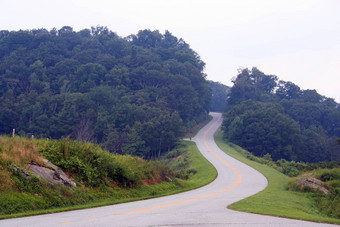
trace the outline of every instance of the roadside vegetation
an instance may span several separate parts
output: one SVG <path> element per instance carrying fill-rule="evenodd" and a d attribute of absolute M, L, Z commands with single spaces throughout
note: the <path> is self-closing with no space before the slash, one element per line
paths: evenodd
<path fill-rule="evenodd" d="M 340 147 L 337 140 L 340 136 L 340 105 L 334 99 L 323 96 L 314 90 L 303 90 L 294 83 L 280 80 L 276 75 L 267 75 L 256 68 L 252 68 L 251 70 L 247 69 L 242 70 L 233 81 L 233 85 L 230 90 L 227 96 L 227 105 L 222 126 L 223 136 L 226 140 L 238 145 L 255 155 L 261 157 L 269 153 L 272 159 L 276 161 L 282 159 L 290 161 L 299 161 L 311 163 L 338 161 L 340 160 Z"/>
<path fill-rule="evenodd" d="M 339 195 L 340 189 L 339 166 L 334 163 L 330 164 L 322 163 L 317 167 L 317 164 L 313 164 L 299 163 L 285 161 L 283 167 L 277 162 L 272 161 L 269 155 L 261 158 L 257 157 L 246 151 L 236 145 L 226 143 L 222 137 L 222 131 L 218 131 L 215 136 L 215 140 L 218 146 L 229 155 L 251 166 L 262 173 L 268 179 L 268 184 L 267 188 L 255 195 L 230 205 L 229 208 L 236 210 L 254 213 L 313 221 L 318 222 L 323 222 L 340 224 L 340 214 L 339 210 L 340 204 Z M 288 175 L 302 176 L 306 175 L 315 177 L 324 180 L 326 187 L 331 191 L 326 195 L 300 186 L 296 187 L 295 181 L 296 177 L 289 177 Z M 304 168 L 298 169 L 300 165 L 304 165 Z"/>
<path fill-rule="evenodd" d="M 98 146 L 90 143 L 63 139 L 61 140 L 35 139 L 31 140 L 19 137 L 12 138 L 6 137 L 0 137 L 0 218 L 7 218 L 85 208 L 107 205 L 168 195 L 196 188 L 207 184 L 216 178 L 216 170 L 199 152 L 194 143 L 184 141 L 179 144 L 163 158 L 161 162 L 149 161 L 127 155 L 115 155 L 104 150 Z M 59 167 L 76 182 L 77 187 L 68 187 L 50 184 L 31 173 L 28 168 L 32 162 L 44 166 L 43 157 Z M 24 170 L 32 176 L 27 178 L 17 170 Z"/>
<path fill-rule="evenodd" d="M 137 156 L 147 159 L 154 159 L 171 150 L 186 131 L 208 118 L 211 94 L 204 70 L 205 64 L 197 53 L 183 39 L 175 37 L 168 30 L 163 34 L 158 31 L 144 30 L 124 38 L 105 27 L 98 26 L 75 32 L 72 27 L 65 26 L 58 30 L 37 29 L 22 31 L 0 31 L 0 134 L 8 135 L 15 129 L 16 134 L 23 137 L 47 138 L 58 139 L 65 137 L 76 140 L 96 143 L 113 153 Z"/>

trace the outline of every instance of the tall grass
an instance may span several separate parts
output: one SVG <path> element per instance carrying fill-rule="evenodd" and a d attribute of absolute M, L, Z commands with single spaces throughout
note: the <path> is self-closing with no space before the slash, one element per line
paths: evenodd
<path fill-rule="evenodd" d="M 0 159 L 5 160 L 9 163 L 14 163 L 20 166 L 26 166 L 32 161 L 43 164 L 42 160 L 42 156 L 40 155 L 35 143 L 27 139 L 26 139 L 19 137 L 0 137 Z"/>

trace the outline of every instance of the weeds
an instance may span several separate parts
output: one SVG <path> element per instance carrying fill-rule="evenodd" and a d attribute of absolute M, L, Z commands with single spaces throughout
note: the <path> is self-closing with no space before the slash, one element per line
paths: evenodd
<path fill-rule="evenodd" d="M 26 166 L 32 161 L 43 165 L 42 157 L 36 147 L 35 143 L 27 139 L 25 139 L 18 137 L 10 138 L 12 137 L 1 137 L 0 142 L 0 159 L 4 160 L 8 163 L 14 163 L 20 166 Z"/>

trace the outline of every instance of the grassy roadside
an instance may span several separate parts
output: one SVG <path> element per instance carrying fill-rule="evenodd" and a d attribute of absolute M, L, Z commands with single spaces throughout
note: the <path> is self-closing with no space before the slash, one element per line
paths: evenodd
<path fill-rule="evenodd" d="M 71 206 L 66 206 L 50 209 L 43 209 L 32 211 L 28 209 L 21 213 L 3 214 L 0 215 L 0 219 L 19 217 L 42 214 L 66 211 L 80 209 L 96 207 L 121 203 L 140 200 L 153 198 L 182 192 L 194 189 L 206 185 L 215 179 L 217 175 L 215 168 L 202 156 L 193 142 L 182 141 L 179 146 L 183 151 L 188 161 L 189 165 L 187 169 L 190 173 L 187 180 L 177 179 L 172 182 L 167 182 L 163 181 L 162 183 L 150 185 L 141 184 L 134 188 L 111 188 L 107 187 L 86 189 L 77 188 L 75 193 L 77 193 L 85 199 L 81 204 L 75 204 Z M 8 191 L 0 193 L 0 200 L 3 201 L 10 200 L 14 203 L 23 203 L 23 207 L 25 202 L 36 202 L 41 199 L 33 193 L 23 193 L 11 191 Z M 4 205 L 7 206 L 11 206 L 11 202 Z M 85 200 L 91 198 L 92 201 Z M 69 198 L 71 201 L 73 198 Z"/>
<path fill-rule="evenodd" d="M 176 166 L 170 169 L 182 169 L 183 167 L 181 163 L 182 161 L 177 159 L 180 158 L 184 160 L 188 159 L 188 166 L 185 168 L 189 175 L 187 180 L 181 180 L 181 184 L 182 183 L 186 191 L 201 187 L 208 184 L 214 180 L 215 180 L 217 176 L 217 172 L 214 166 L 207 160 L 204 157 L 199 151 L 195 143 L 188 141 L 182 141 L 181 144 L 185 145 L 186 149 L 185 153 L 177 157 L 175 161 Z M 171 168 L 171 163 L 170 166 Z"/>
<path fill-rule="evenodd" d="M 317 222 L 323 222 L 340 224 L 340 220 L 338 219 L 328 217 L 320 213 L 316 207 L 314 201 L 311 197 L 312 194 L 285 190 L 290 180 L 289 177 L 268 166 L 252 161 L 244 157 L 236 150 L 223 141 L 222 136 L 222 132 L 219 130 L 215 135 L 216 144 L 225 152 L 229 155 L 254 168 L 263 174 L 267 179 L 269 183 L 267 188 L 255 195 L 230 205 L 229 208 L 235 210 L 268 215 L 312 221 Z"/>

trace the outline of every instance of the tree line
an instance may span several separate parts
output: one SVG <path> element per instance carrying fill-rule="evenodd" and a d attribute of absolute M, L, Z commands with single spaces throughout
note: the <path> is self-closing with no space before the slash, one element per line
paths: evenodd
<path fill-rule="evenodd" d="M 303 90 L 293 83 L 280 80 L 274 75 L 266 75 L 256 68 L 241 70 L 234 80 L 227 99 L 227 111 L 224 115 L 223 129 L 225 139 L 237 144 L 256 155 L 261 157 L 269 153 L 274 160 L 282 159 L 309 162 L 332 161 L 340 160 L 340 147 L 337 141 L 337 137 L 340 137 L 340 105 L 331 98 L 326 97 L 319 94 L 314 90 Z"/>
<path fill-rule="evenodd" d="M 123 38 L 104 27 L 98 26 L 76 32 L 72 27 L 64 26 L 63 28 L 50 30 L 42 29 L 19 31 L 0 31 L 0 134 L 9 134 L 14 127 L 19 135 L 52 138 L 66 137 L 78 140 L 96 142 L 113 153 L 138 155 L 147 158 L 154 158 L 169 150 L 182 135 L 186 127 L 190 127 L 208 117 L 211 93 L 203 71 L 205 64 L 185 41 L 174 36 L 167 30 L 163 35 L 159 31 L 141 30 L 136 34 Z"/>

